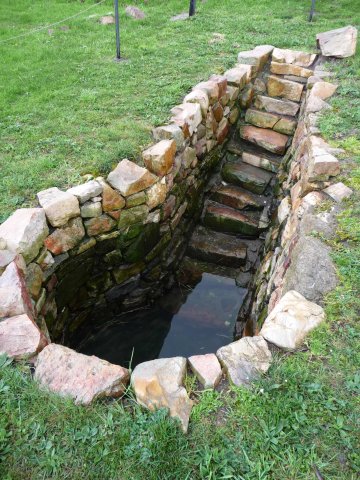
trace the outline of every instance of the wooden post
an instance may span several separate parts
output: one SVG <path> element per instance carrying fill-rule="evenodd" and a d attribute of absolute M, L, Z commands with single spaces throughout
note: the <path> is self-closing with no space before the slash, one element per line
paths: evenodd
<path fill-rule="evenodd" d="M 190 0 L 189 14 L 189 18 L 190 17 L 195 15 L 196 1 L 197 0 Z"/>

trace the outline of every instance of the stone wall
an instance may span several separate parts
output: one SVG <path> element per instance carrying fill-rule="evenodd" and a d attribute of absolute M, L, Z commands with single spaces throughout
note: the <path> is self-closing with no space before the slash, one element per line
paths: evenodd
<path fill-rule="evenodd" d="M 64 343 L 92 316 L 100 320 L 102 315 L 116 314 L 152 302 L 161 292 L 162 285 L 171 283 L 173 273 L 185 250 L 188 237 L 201 211 L 204 188 L 211 173 L 221 159 L 221 146 L 239 117 L 240 109 L 246 107 L 253 94 L 253 81 L 268 59 L 273 47 L 263 46 L 255 48 L 248 58 L 239 56 L 239 64 L 222 75 L 214 75 L 194 87 L 181 104 L 172 109 L 170 123 L 153 129 L 154 144 L 142 152 L 143 167 L 124 158 L 106 178 L 96 178 L 64 191 L 52 187 L 37 194 L 38 208 L 19 209 L 0 226 L 0 280 L 6 289 L 13 287 L 6 284 L 7 271 L 14 268 L 24 286 L 20 296 L 30 309 L 17 309 L 18 314 L 27 313 L 47 337 Z M 9 311 L 5 309 L 1 317 L 11 317 Z"/>

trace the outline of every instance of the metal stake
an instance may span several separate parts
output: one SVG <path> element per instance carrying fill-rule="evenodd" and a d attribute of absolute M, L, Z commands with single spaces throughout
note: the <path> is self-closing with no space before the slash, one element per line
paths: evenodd
<path fill-rule="evenodd" d="M 189 18 L 190 17 L 195 15 L 196 1 L 197 0 L 190 0 L 189 14 Z"/>
<path fill-rule="evenodd" d="M 317 0 L 312 0 L 311 4 L 311 8 L 308 21 L 310 22 L 314 19 L 313 18 L 315 11 L 315 1 Z"/>
<path fill-rule="evenodd" d="M 119 11 L 118 0 L 114 0 L 115 14 L 115 18 L 116 38 L 116 58 L 117 60 L 121 60 L 120 49 L 120 36 L 119 17 Z"/>

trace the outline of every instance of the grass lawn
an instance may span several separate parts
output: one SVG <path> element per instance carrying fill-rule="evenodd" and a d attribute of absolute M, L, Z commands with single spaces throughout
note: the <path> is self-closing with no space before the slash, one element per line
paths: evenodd
<path fill-rule="evenodd" d="M 139 22 L 124 15 L 124 6 L 129 2 L 120 0 L 123 54 L 129 62 L 114 63 L 114 26 L 101 26 L 98 17 L 112 11 L 112 0 L 96 5 L 93 0 L 1 0 L 0 5 L 0 172 L 0 222 L 19 206 L 32 204 L 36 191 L 55 185 L 65 187 L 80 181 L 80 175 L 106 173 L 123 157 L 137 160 L 142 147 L 151 142 L 151 127 L 168 120 L 170 108 L 179 102 L 192 85 L 212 73 L 221 72 L 236 62 L 236 51 L 251 48 L 259 44 L 273 44 L 280 47 L 314 49 L 316 32 L 349 24 L 360 23 L 360 10 L 355 0 L 317 0 L 318 14 L 314 23 L 306 22 L 310 1 L 252 0 L 198 0 L 198 14 L 191 21 L 169 22 L 170 17 L 188 9 L 189 0 L 166 0 L 134 1 L 148 16 Z M 7 41 L 11 38 L 69 17 L 84 10 L 83 14 L 58 25 L 34 34 Z M 224 41 L 211 43 L 214 33 L 225 34 Z M 70 29 L 61 30 L 64 25 Z"/>
<path fill-rule="evenodd" d="M 359 352 L 360 272 L 360 117 L 360 59 L 358 55 L 334 67 L 340 84 L 337 94 L 331 101 L 334 108 L 323 116 L 321 127 L 324 137 L 335 145 L 344 148 L 342 180 L 356 191 L 339 216 L 338 237 L 331 244 L 341 284 L 326 299 L 327 321 L 310 336 L 301 352 L 276 358 L 267 376 L 249 389 L 232 388 L 221 394 L 211 391 L 195 392 L 193 378 L 187 378 L 187 386 L 196 400 L 188 435 L 182 435 L 175 421 L 169 420 L 164 411 L 151 414 L 136 406 L 130 394 L 125 402 L 98 402 L 86 409 L 40 391 L 30 379 L 28 367 L 0 360 L 0 479 L 5 480 L 69 479 L 74 480 L 316 480 L 315 465 L 325 480 L 357 480 L 360 472 L 359 431 L 360 356 Z M 194 21 L 176 24 L 166 23 L 169 16 L 182 11 L 188 2 L 150 0 L 145 8 L 148 18 L 138 23 L 123 19 L 124 54 L 132 60 L 120 65 L 112 63 L 112 32 L 91 19 L 69 21 L 70 31 L 26 37 L 23 53 L 12 44 L 0 45 L 5 52 L 1 59 L 7 63 L 2 99 L 5 156 L 1 168 L 2 210 L 5 214 L 38 189 L 53 184 L 63 185 L 75 181 L 82 172 L 105 171 L 122 156 L 136 156 L 141 145 L 149 141 L 150 126 L 165 120 L 170 107 L 198 80 L 233 63 L 236 51 L 261 43 L 273 43 L 280 46 L 312 48 L 316 31 L 356 22 L 356 2 L 318 2 L 319 16 L 312 26 L 305 22 L 308 5 L 293 1 L 254 2 L 230 0 L 199 2 L 199 14 Z M 15 2 L 2 0 L 1 27 L 17 22 L 20 32 L 71 14 L 87 6 L 90 2 Z M 208 45 L 213 32 L 225 33 L 224 43 Z M 107 13 L 110 3 L 96 8 L 90 13 Z M 15 29 L 8 27 L 2 38 L 12 35 Z"/>

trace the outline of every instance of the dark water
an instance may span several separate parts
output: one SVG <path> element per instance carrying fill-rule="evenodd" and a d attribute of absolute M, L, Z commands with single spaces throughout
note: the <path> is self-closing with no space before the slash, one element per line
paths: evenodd
<path fill-rule="evenodd" d="M 234 279 L 208 273 L 202 273 L 195 279 L 191 278 L 191 284 L 178 285 L 165 295 L 152 307 L 121 315 L 114 318 L 111 322 L 84 341 L 78 349 L 82 353 L 95 355 L 116 364 L 128 366 L 131 359 L 132 368 L 142 361 L 175 356 L 187 356 L 212 352 L 233 340 L 234 327 L 239 309 L 247 291 L 236 286 Z"/>

